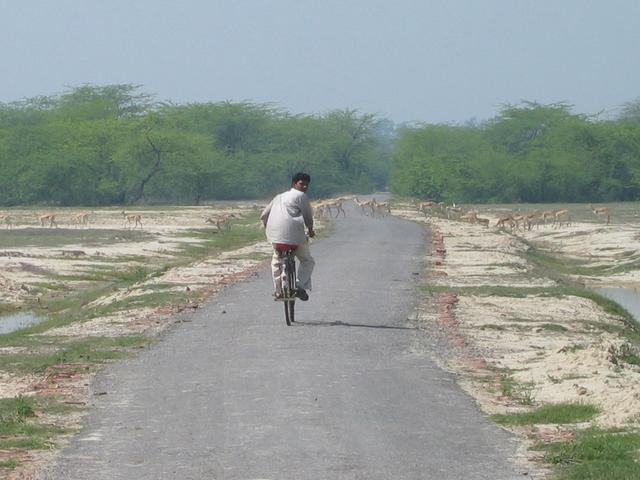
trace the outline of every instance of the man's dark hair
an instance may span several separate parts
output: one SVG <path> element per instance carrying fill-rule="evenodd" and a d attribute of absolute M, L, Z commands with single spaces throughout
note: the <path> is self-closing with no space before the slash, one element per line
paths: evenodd
<path fill-rule="evenodd" d="M 305 173 L 297 172 L 299 173 L 295 173 L 292 177 L 292 184 L 294 184 L 299 181 L 306 181 L 310 183 L 311 179 L 310 175 L 309 175 Z"/>

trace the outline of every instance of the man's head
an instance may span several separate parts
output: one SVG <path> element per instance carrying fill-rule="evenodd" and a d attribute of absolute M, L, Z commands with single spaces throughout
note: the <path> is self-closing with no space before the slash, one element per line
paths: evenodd
<path fill-rule="evenodd" d="M 292 175 L 292 188 L 293 188 L 302 192 L 306 192 L 310 183 L 311 179 L 309 175 L 305 173 L 299 173 Z"/>

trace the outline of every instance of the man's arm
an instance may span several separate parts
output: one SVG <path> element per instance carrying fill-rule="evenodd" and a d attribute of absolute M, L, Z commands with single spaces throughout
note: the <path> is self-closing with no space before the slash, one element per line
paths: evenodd
<path fill-rule="evenodd" d="M 315 232 L 313 228 L 313 210 L 311 206 L 310 202 L 307 196 L 303 194 L 302 199 L 302 204 L 301 208 L 304 221 L 307 228 L 309 237 L 315 237 Z"/>
<path fill-rule="evenodd" d="M 261 214 L 260 218 L 264 227 L 266 227 L 272 206 L 273 200 L 264 208 L 264 209 Z"/>

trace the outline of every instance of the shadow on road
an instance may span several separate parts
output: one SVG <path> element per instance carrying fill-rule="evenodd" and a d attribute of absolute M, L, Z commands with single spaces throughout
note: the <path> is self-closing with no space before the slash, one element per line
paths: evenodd
<path fill-rule="evenodd" d="M 358 324 L 344 322 L 340 321 L 324 322 L 317 322 L 309 321 L 305 322 L 301 321 L 295 321 L 293 325 L 307 326 L 328 327 L 338 326 L 345 327 L 355 327 L 368 328 L 383 329 L 406 330 L 416 330 L 416 327 L 408 327 L 396 326 L 380 325 Z"/>

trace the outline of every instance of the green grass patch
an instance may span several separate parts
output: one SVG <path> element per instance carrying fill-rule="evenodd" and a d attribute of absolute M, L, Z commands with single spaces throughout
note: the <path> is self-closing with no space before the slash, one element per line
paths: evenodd
<path fill-rule="evenodd" d="M 585 422 L 591 419 L 599 413 L 599 409 L 593 405 L 573 403 L 563 403 L 559 404 L 550 404 L 542 406 L 530 412 L 507 414 L 499 414 L 491 416 L 492 420 L 503 425 L 523 425 L 546 424 L 565 424 Z"/>
<path fill-rule="evenodd" d="M 552 323 L 546 323 L 539 326 L 542 328 L 546 331 L 555 332 L 567 332 L 568 330 L 567 328 L 561 325 Z"/>
<path fill-rule="evenodd" d="M 522 298 L 533 295 L 542 296 L 562 296 L 563 292 L 556 287 L 520 287 L 498 286 L 490 285 L 457 287 L 426 285 L 421 285 L 420 288 L 426 293 L 431 294 L 454 293 L 460 296 L 479 296 L 483 297 L 496 296 L 503 297 Z"/>
<path fill-rule="evenodd" d="M 76 229 L 60 228 L 24 228 L 26 229 L 5 230 L 0 237 L 0 249 L 31 247 L 43 247 L 62 248 L 68 245 L 80 245 L 92 247 L 122 242 L 130 243 L 144 241 L 152 237 L 152 234 L 139 230 Z"/>
<path fill-rule="evenodd" d="M 130 296 L 108 304 L 95 307 L 89 312 L 87 312 L 87 317 L 92 318 L 112 314 L 116 312 L 138 308 L 153 307 L 157 307 L 172 304 L 183 303 L 189 300 L 189 296 L 186 292 L 170 291 L 158 291 L 135 296 Z"/>
<path fill-rule="evenodd" d="M 488 330 L 505 331 L 506 329 L 506 327 L 501 325 L 493 324 L 485 324 L 480 327 L 481 330 Z"/>
<path fill-rule="evenodd" d="M 573 344 L 566 347 L 563 347 L 562 351 L 565 353 L 573 353 L 586 349 L 586 346 L 583 344 Z"/>
<path fill-rule="evenodd" d="M 623 344 L 616 348 L 613 347 L 609 348 L 609 360 L 613 363 L 617 365 L 621 362 L 633 365 L 640 366 L 640 356 L 638 350 L 631 345 L 627 344 Z"/>
<path fill-rule="evenodd" d="M 500 379 L 500 391 L 502 396 L 507 397 L 512 397 L 515 391 L 516 383 L 510 375 L 502 375 Z"/>
<path fill-rule="evenodd" d="M 13 398 L 4 398 L 0 399 L 0 421 L 13 421 L 18 422 L 22 421 L 28 417 L 34 416 L 34 403 L 33 399 L 27 397 L 20 396 Z M 2 434 L 1 429 L 0 434 Z"/>
<path fill-rule="evenodd" d="M 200 258 L 223 251 L 243 247 L 261 241 L 265 240 L 263 229 L 257 226 L 258 214 L 252 214 L 252 219 L 247 218 L 243 219 L 243 223 L 234 224 L 230 230 L 218 233 L 204 232 L 196 233 L 195 237 L 205 240 L 197 244 L 186 244 L 177 252 L 176 256 L 186 257 L 187 260 Z"/>
<path fill-rule="evenodd" d="M 50 448 L 53 438 L 61 433 L 65 433 L 65 429 L 56 426 L 39 423 L 33 420 L 37 411 L 65 411 L 61 408 L 56 408 L 54 399 L 45 400 L 19 396 L 17 397 L 0 399 L 0 449 L 22 448 L 27 449 L 41 449 Z"/>
<path fill-rule="evenodd" d="M 10 460 L 0 461 L 0 468 L 11 470 L 15 469 L 19 464 L 18 460 L 12 459 L 8 459 Z"/>
<path fill-rule="evenodd" d="M 640 432 L 605 431 L 596 429 L 589 429 L 577 432 L 574 440 L 570 442 L 554 443 L 546 445 L 539 445 L 538 449 L 546 452 L 544 459 L 548 462 L 557 465 L 557 480 L 630 480 L 640 478 L 640 464 L 638 460 L 638 454 L 640 450 Z"/>
<path fill-rule="evenodd" d="M 76 363 L 89 365 L 87 368 L 112 360 L 125 357 L 130 353 L 133 348 L 140 347 L 149 343 L 149 339 L 139 336 L 124 336 L 115 338 L 105 337 L 95 337 L 63 343 L 68 340 L 49 336 L 48 340 L 52 345 L 56 345 L 58 349 L 47 349 L 46 353 L 40 353 L 36 351 L 28 353 L 6 354 L 0 356 L 0 371 L 11 372 L 23 374 L 44 372 L 48 367 L 65 363 Z M 43 344 L 47 339 L 40 339 Z"/>

